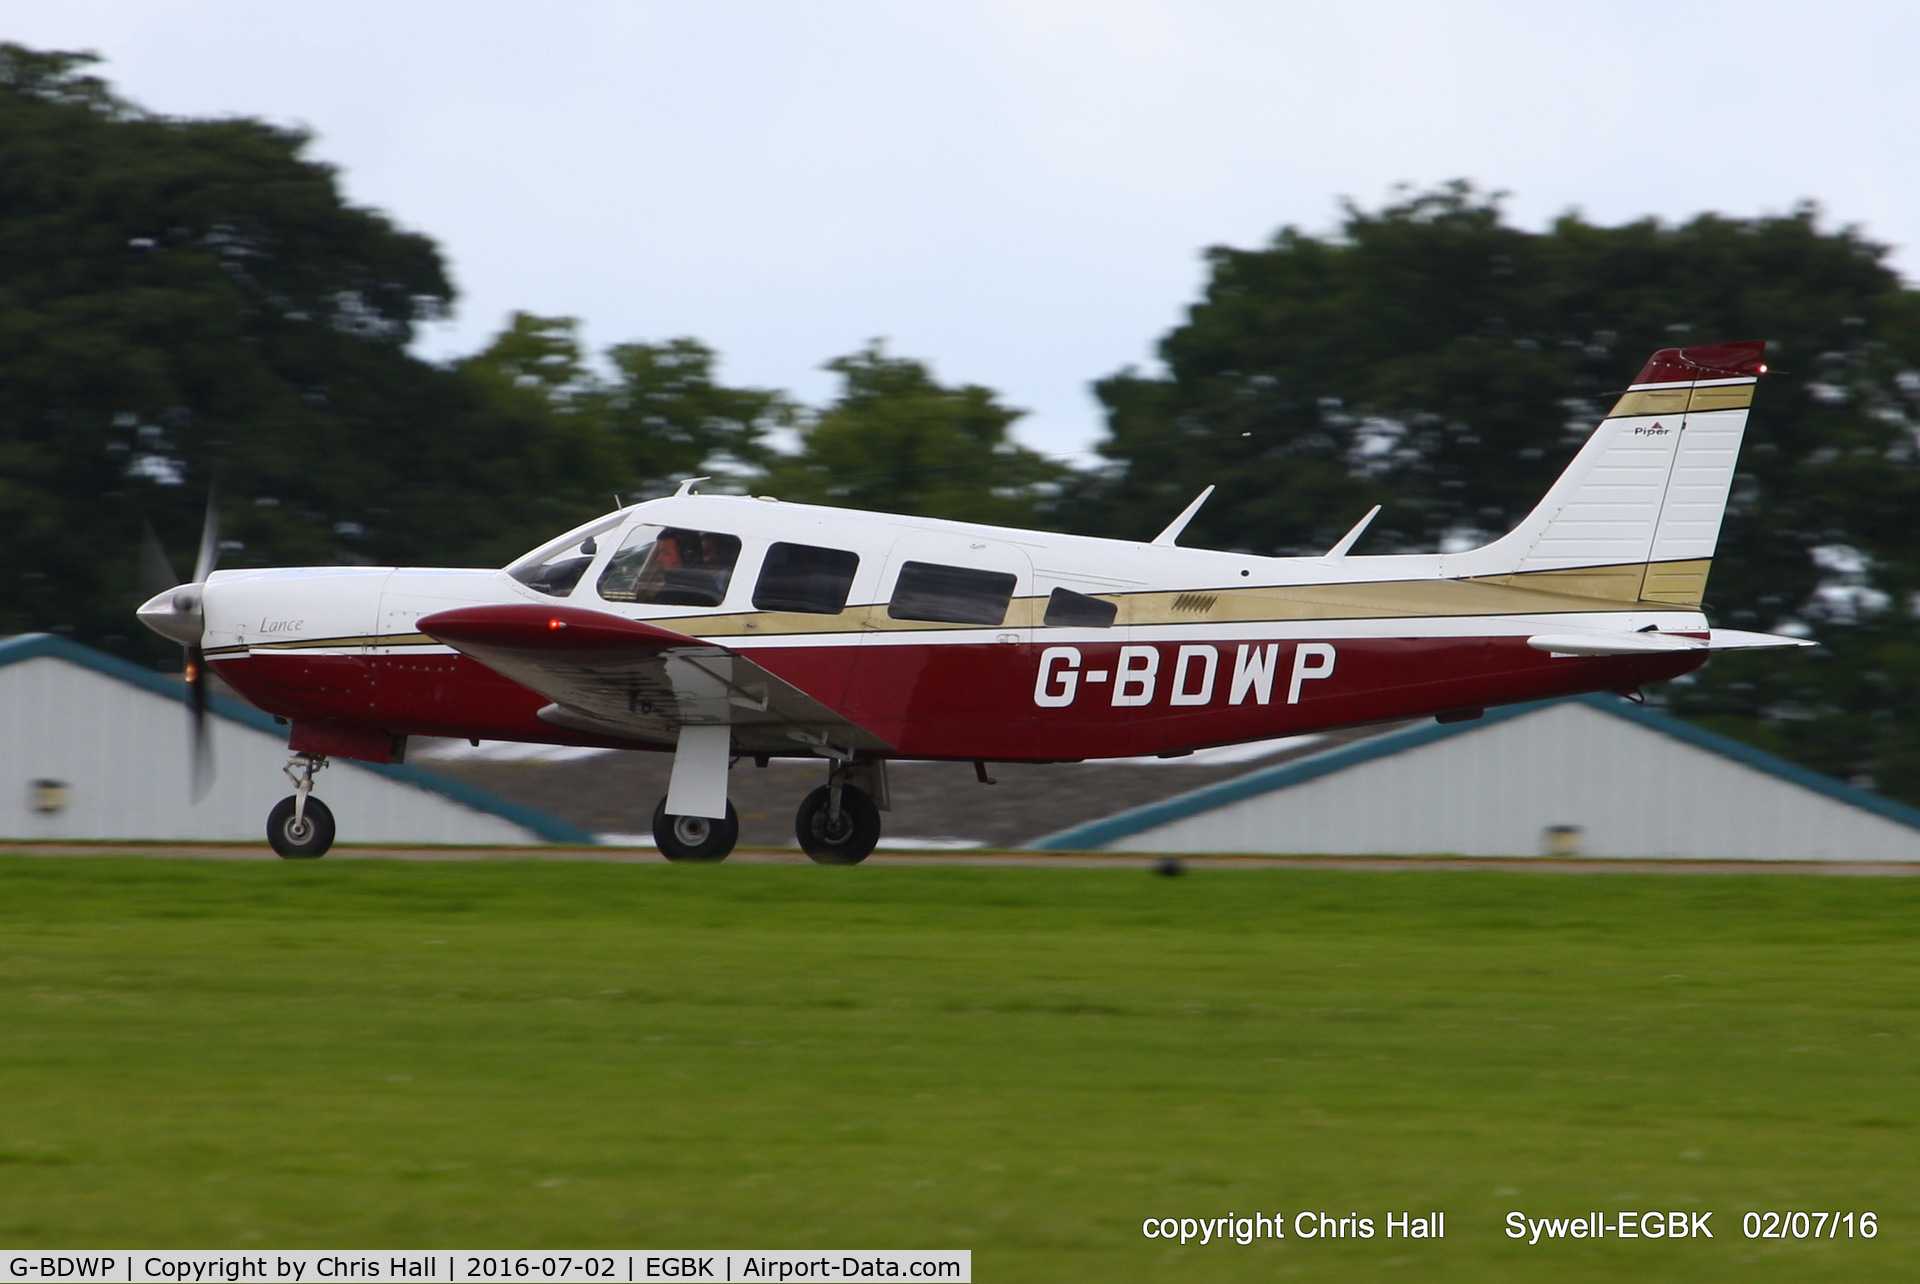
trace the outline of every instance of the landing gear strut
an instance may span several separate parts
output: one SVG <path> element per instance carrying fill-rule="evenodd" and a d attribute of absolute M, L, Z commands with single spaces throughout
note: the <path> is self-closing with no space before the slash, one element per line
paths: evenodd
<path fill-rule="evenodd" d="M 875 847 L 881 834 L 881 821 L 874 793 L 885 799 L 886 787 L 883 763 L 836 763 L 830 770 L 828 784 L 815 789 L 802 801 L 796 817 L 796 836 L 801 847 L 816 863 L 846 865 L 861 863 Z"/>
<path fill-rule="evenodd" d="M 275 852 L 284 859 L 311 859 L 323 856 L 329 849 L 335 837 L 335 822 L 330 810 L 319 799 L 311 797 L 314 773 L 328 766 L 327 757 L 315 754 L 295 753 L 283 770 L 294 785 L 295 794 L 281 800 L 270 810 L 267 826 L 268 841 Z"/>
<path fill-rule="evenodd" d="M 732 803 L 727 802 L 725 819 L 668 814 L 664 797 L 655 809 L 652 825 L 655 842 L 667 860 L 677 862 L 717 862 L 725 859 L 737 841 L 739 829 L 738 815 Z"/>

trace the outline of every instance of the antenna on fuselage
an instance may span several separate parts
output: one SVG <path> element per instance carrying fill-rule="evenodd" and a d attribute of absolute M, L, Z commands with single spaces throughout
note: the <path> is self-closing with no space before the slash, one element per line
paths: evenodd
<path fill-rule="evenodd" d="M 712 478 L 706 476 L 687 478 L 680 482 L 673 497 L 689 496 L 694 494 L 693 487 Z"/>
<path fill-rule="evenodd" d="M 1364 532 L 1374 518 L 1381 510 L 1382 505 L 1376 504 L 1324 555 L 1325 560 L 1343 558 Z"/>
<path fill-rule="evenodd" d="M 1208 485 L 1151 543 L 1158 546 L 1174 546 L 1178 537 L 1210 496 L 1216 489 L 1214 485 Z"/>

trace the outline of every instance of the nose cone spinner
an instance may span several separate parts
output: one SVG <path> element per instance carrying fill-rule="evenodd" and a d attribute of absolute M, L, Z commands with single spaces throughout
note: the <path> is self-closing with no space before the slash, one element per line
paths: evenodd
<path fill-rule="evenodd" d="M 204 617 L 201 586 L 196 583 L 163 590 L 138 608 L 137 616 L 145 626 L 164 637 L 183 645 L 192 646 L 200 643 L 204 629 Z"/>

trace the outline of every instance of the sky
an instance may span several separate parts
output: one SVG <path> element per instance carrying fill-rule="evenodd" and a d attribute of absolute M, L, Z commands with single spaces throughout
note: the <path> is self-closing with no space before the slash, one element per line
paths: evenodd
<path fill-rule="evenodd" d="M 1804 199 L 1894 248 L 1897 267 L 1920 271 L 1920 175 L 1908 141 L 1920 112 L 1920 5 L 1440 0 L 1244 3 L 1239 0 L 716 0 L 522 3 L 422 0 L 0 0 L 0 40 L 98 52 L 122 96 L 170 116 L 256 116 L 312 132 L 311 155 L 338 167 L 348 197 L 436 240 L 461 294 L 454 318 L 422 336 L 421 353 L 439 359 L 480 349 L 515 310 L 578 318 L 592 346 L 693 335 L 721 353 L 723 379 L 827 401 L 836 385 L 821 363 L 882 338 L 891 352 L 928 361 L 942 381 L 985 384 L 1028 413 L 1015 432 L 1028 444 L 1081 464 L 1103 429 L 1091 382 L 1128 366 L 1153 369 L 1155 346 L 1202 290 L 1207 245 L 1258 246 L 1283 225 L 1330 231 L 1347 197 L 1369 207 L 1458 177 L 1507 193 L 1511 218 L 1533 228 L 1572 208 L 1597 221 L 1785 212 Z"/>

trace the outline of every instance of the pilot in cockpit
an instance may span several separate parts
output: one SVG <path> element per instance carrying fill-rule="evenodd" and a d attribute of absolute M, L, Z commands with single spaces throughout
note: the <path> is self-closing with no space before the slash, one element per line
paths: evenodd
<path fill-rule="evenodd" d="M 670 527 L 659 534 L 638 582 L 642 598 L 660 605 L 712 606 L 724 599 L 736 550 L 722 549 L 715 536 Z"/>

